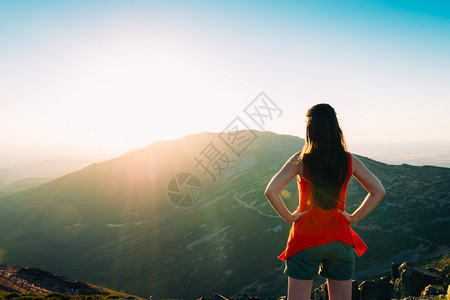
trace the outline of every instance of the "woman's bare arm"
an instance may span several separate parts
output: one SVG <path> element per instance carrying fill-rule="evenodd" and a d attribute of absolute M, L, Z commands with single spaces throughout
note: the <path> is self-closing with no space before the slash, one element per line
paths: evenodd
<path fill-rule="evenodd" d="M 378 204 L 385 195 L 386 193 L 381 183 L 365 166 L 361 161 L 352 154 L 353 175 L 360 183 L 366 190 L 368 194 L 364 200 L 358 208 L 351 214 L 346 213 L 348 212 L 338 211 L 346 217 L 350 224 L 354 223 L 359 221 L 369 214 Z"/>
<path fill-rule="evenodd" d="M 300 152 L 298 152 L 289 159 L 275 176 L 271 180 L 265 190 L 265 195 L 275 211 L 287 222 L 291 223 L 297 221 L 300 217 L 308 212 L 300 212 L 296 210 L 293 214 L 290 212 L 285 205 L 280 195 L 281 192 L 288 183 L 300 172 L 302 172 L 302 163 L 298 164 L 294 163 L 299 159 Z"/>

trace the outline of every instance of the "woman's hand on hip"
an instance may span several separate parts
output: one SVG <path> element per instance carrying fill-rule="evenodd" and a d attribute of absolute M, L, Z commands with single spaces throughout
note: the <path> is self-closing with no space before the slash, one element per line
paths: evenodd
<path fill-rule="evenodd" d="M 338 210 L 338 212 L 344 216 L 347 220 L 350 223 L 348 224 L 352 224 L 356 222 L 355 218 L 351 215 L 345 211 Z"/>
<path fill-rule="evenodd" d="M 291 223 L 298 221 L 299 218 L 304 215 L 308 213 L 308 211 L 304 211 L 300 212 L 298 207 L 291 215 L 291 219 L 290 222 L 291 220 L 290 224 Z"/>

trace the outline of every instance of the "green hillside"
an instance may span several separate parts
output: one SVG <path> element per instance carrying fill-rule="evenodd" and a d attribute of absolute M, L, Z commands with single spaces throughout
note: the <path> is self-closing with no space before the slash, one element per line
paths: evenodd
<path fill-rule="evenodd" d="M 93 165 L 36 187 L 0 198 L 0 237 L 1 261 L 6 264 L 39 267 L 55 273 L 145 297 L 153 295 L 154 299 L 184 297 L 188 299 L 217 292 L 229 295 L 246 292 L 252 295 L 282 295 L 286 287 L 286 277 L 282 274 L 283 262 L 275 258 L 283 251 L 290 226 L 277 216 L 264 196 L 264 189 L 271 178 L 291 155 L 302 148 L 303 140 L 297 137 L 266 132 L 243 132 L 243 138 L 233 144 L 234 153 L 216 133 L 202 133 L 188 136 L 183 139 L 159 142 L 121 157 Z M 449 223 L 449 169 L 433 167 L 391 166 L 362 157 L 362 161 L 380 178 L 387 191 L 387 195 L 373 213 L 354 227 L 369 247 L 367 253 L 357 260 L 357 276 L 363 276 L 388 270 L 392 261 L 418 260 L 431 258 L 449 250 L 449 236 L 443 232 Z M 169 185 L 174 176 L 183 173 L 189 173 L 197 177 L 201 185 L 200 189 L 188 189 L 182 185 L 179 194 L 193 193 L 194 204 L 177 206 L 172 202 L 174 185 Z M 353 178 L 350 183 L 347 198 L 347 210 L 351 211 L 357 207 L 366 193 Z M 292 181 L 286 188 L 286 205 L 292 210 L 297 207 L 298 196 L 296 182 Z M 204 164 L 215 154 L 216 161 L 210 165 L 209 173 L 197 162 L 202 159 Z"/>

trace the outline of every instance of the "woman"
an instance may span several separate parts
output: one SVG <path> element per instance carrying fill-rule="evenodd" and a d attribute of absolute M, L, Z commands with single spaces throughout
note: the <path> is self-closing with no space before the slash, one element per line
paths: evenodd
<path fill-rule="evenodd" d="M 284 273 L 288 275 L 288 300 L 310 299 L 313 279 L 319 274 L 327 278 L 328 291 L 330 299 L 351 299 L 352 281 L 354 270 L 354 252 L 361 256 L 367 247 L 357 234 L 351 229 L 350 224 L 360 221 L 376 207 L 385 194 L 382 184 L 364 165 L 360 160 L 347 151 L 346 144 L 334 110 L 329 104 L 319 104 L 310 108 L 306 114 L 307 120 L 305 145 L 301 151 L 294 154 L 271 180 L 264 193 L 274 209 L 286 222 L 293 223 L 289 235 L 285 251 L 278 256 L 285 264 Z M 347 187 L 351 176 L 355 177 L 368 192 L 367 196 L 357 210 L 350 214 L 345 211 L 345 200 Z M 299 207 L 292 213 L 287 209 L 280 195 L 281 191 L 296 176 L 299 192 Z"/>

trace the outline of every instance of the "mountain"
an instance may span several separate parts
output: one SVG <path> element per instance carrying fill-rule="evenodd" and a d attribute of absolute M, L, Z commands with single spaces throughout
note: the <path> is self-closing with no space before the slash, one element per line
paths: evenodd
<path fill-rule="evenodd" d="M 66 174 L 80 169 L 100 159 L 104 159 L 112 156 L 105 154 L 78 154 L 80 155 L 64 156 L 58 156 L 42 158 L 36 158 L 29 162 L 15 163 L 9 162 L 7 167 L 0 167 L 0 196 L 22 187 L 31 187 L 37 184 L 57 178 Z"/>
<path fill-rule="evenodd" d="M 190 135 L 182 139 L 158 142 L 114 159 L 92 165 L 54 180 L 20 192 L 0 197 L 0 261 L 7 264 L 37 267 L 70 277 L 145 297 L 194 299 L 201 295 L 219 293 L 232 296 L 246 293 L 250 295 L 277 296 L 285 294 L 287 281 L 283 272 L 284 263 L 276 258 L 284 249 L 290 227 L 273 210 L 264 195 L 264 189 L 272 177 L 292 154 L 301 149 L 304 141 L 298 137 L 258 131 L 240 131 L 229 133 L 214 133 L 206 132 Z M 430 166 L 388 165 L 363 157 L 359 158 L 381 180 L 388 194 L 371 214 L 353 227 L 369 247 L 365 255 L 357 259 L 357 279 L 363 279 L 370 275 L 389 271 L 392 262 L 400 263 L 406 260 L 413 262 L 425 261 L 449 252 L 450 237 L 447 233 L 450 215 L 449 206 L 450 169 Z M 351 212 L 360 204 L 366 193 L 356 180 L 351 179 L 347 195 L 347 211 Z M 296 182 L 294 180 L 287 185 L 283 194 L 287 207 L 293 210 L 297 207 L 298 197 Z"/>
<path fill-rule="evenodd" d="M 49 178 L 39 177 L 31 177 L 29 178 L 21 179 L 7 185 L 0 189 L 0 195 L 4 195 L 20 191 L 25 189 L 31 187 L 38 185 L 50 180 Z"/>

